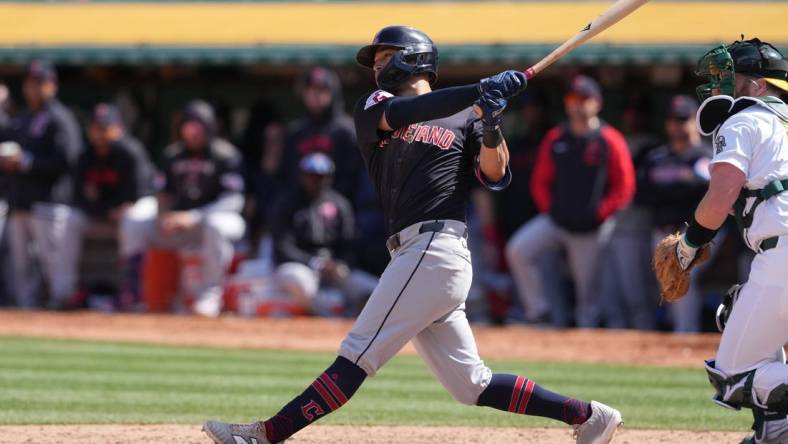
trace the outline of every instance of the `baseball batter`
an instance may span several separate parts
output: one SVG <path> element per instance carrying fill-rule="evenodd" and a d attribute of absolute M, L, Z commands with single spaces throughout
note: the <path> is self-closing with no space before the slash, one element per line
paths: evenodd
<path fill-rule="evenodd" d="M 362 155 L 383 206 L 390 237 L 386 243 L 392 257 L 369 301 L 339 349 L 338 358 L 308 388 L 268 420 L 244 425 L 208 421 L 203 429 L 217 444 L 278 443 L 346 403 L 361 385 L 410 341 L 434 374 L 455 399 L 464 404 L 486 406 L 514 413 L 549 417 L 574 426 L 578 443 L 608 443 L 622 420 L 619 412 L 600 403 L 575 400 L 549 391 L 522 376 L 493 373 L 481 360 L 463 307 L 472 279 L 470 254 L 467 247 L 466 204 L 472 181 L 477 180 L 492 190 L 504 189 L 511 180 L 507 147 L 500 130 L 501 116 L 509 98 L 524 90 L 527 78 L 520 72 L 506 71 L 475 84 L 432 91 L 430 86 L 437 80 L 437 50 L 430 37 L 411 27 L 391 26 L 379 31 L 371 44 L 360 49 L 356 57 L 360 64 L 373 70 L 379 89 L 363 97 L 355 107 L 354 120 Z M 480 119 L 473 110 L 474 103 L 482 111 Z"/>
<path fill-rule="evenodd" d="M 747 408 L 753 410 L 755 434 L 744 442 L 788 444 L 788 372 L 783 347 L 788 340 L 788 289 L 785 272 L 788 261 L 788 193 L 782 192 L 788 188 L 788 106 L 778 98 L 788 87 L 788 61 L 771 45 L 755 38 L 717 47 L 702 57 L 698 65 L 698 73 L 710 79 L 709 83 L 698 88 L 699 94 L 704 101 L 697 116 L 701 134 L 713 136 L 714 156 L 711 163 L 709 188 L 696 210 L 686 232 L 676 246 L 676 258 L 684 270 L 692 263 L 696 253 L 711 240 L 730 212 L 734 214 L 746 244 L 757 253 L 752 263 L 748 281 L 742 286 L 734 287 L 718 311 L 718 325 L 723 332 L 716 359 L 707 361 L 706 366 L 710 381 L 717 392 L 714 399 L 720 405 L 736 409 Z"/>

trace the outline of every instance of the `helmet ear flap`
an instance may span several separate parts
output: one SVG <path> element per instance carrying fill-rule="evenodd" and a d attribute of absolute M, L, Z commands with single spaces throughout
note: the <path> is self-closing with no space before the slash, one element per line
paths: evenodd
<path fill-rule="evenodd" d="M 377 82 L 378 86 L 382 89 L 392 93 L 396 93 L 397 89 L 415 73 L 416 65 L 409 64 L 405 59 L 404 51 L 400 50 L 393 53 L 388 63 L 383 67 L 378 75 Z"/>

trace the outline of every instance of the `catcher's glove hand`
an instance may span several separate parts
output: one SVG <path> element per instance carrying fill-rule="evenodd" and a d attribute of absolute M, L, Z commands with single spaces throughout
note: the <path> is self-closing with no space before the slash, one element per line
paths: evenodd
<path fill-rule="evenodd" d="M 667 236 L 659 242 L 655 249 L 653 260 L 653 268 L 661 288 L 661 299 L 669 302 L 673 302 L 685 296 L 689 288 L 691 271 L 695 266 L 708 260 L 710 253 L 710 248 L 708 244 L 688 253 L 686 244 L 682 242 L 682 235 L 678 232 Z"/>

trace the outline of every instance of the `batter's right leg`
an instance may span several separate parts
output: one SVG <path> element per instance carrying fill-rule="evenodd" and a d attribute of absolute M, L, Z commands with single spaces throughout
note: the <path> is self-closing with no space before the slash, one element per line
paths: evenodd
<path fill-rule="evenodd" d="M 591 403 L 571 398 L 552 392 L 521 376 L 505 374 L 493 374 L 479 356 L 471 328 L 461 306 L 419 333 L 413 340 L 414 346 L 432 372 L 457 401 L 469 405 L 485 406 L 509 412 L 551 418 L 576 427 L 580 443 L 604 443 L 609 441 L 621 421 L 620 412 L 596 402 Z"/>

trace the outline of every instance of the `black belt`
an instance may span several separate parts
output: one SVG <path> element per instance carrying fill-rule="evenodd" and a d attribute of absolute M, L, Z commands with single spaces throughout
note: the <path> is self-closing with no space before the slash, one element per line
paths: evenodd
<path fill-rule="evenodd" d="M 435 221 L 433 222 L 427 222 L 422 224 L 419 228 L 419 234 L 431 232 L 443 232 L 446 224 L 442 221 Z M 390 236 L 386 242 L 386 246 L 389 252 L 392 252 L 398 249 L 401 245 L 400 233 L 399 232 L 391 236 Z M 462 237 L 467 238 L 468 233 L 466 228 L 464 234 L 463 232 Z"/>

